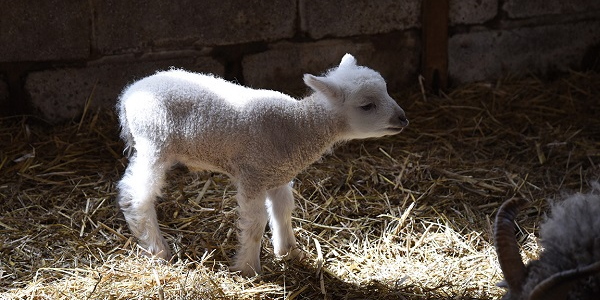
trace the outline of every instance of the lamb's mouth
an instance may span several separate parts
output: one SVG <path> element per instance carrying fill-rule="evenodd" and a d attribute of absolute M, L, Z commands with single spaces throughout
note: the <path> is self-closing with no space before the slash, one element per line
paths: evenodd
<path fill-rule="evenodd" d="M 403 131 L 404 127 L 390 127 L 386 128 L 387 130 L 399 133 Z"/>

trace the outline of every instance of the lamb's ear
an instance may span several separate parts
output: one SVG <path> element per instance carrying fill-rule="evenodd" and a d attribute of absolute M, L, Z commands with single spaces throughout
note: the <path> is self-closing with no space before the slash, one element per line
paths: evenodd
<path fill-rule="evenodd" d="M 357 62 L 355 58 L 350 54 L 346 53 L 341 60 L 339 67 L 356 66 L 357 64 Z"/>
<path fill-rule="evenodd" d="M 304 80 L 305 84 L 314 90 L 314 91 L 322 93 L 331 99 L 343 99 L 341 90 L 338 85 L 336 85 L 333 81 L 326 77 L 322 77 L 316 76 L 309 74 L 304 74 Z"/>

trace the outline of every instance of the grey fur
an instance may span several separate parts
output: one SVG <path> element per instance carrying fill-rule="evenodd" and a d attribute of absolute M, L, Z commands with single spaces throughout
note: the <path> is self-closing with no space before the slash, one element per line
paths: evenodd
<path fill-rule="evenodd" d="M 538 259 L 530 262 L 526 267 L 526 280 L 522 284 L 520 293 L 509 292 L 502 298 L 515 300 L 526 299 L 600 299 L 600 275 L 598 265 L 600 261 L 600 187 L 599 183 L 592 183 L 592 191 L 586 194 L 578 193 L 569 196 L 562 201 L 553 201 L 549 217 L 540 225 L 540 234 L 542 251 Z M 592 276 L 586 275 L 572 281 L 563 280 L 564 286 L 555 285 L 545 293 L 541 293 L 539 287 L 543 281 L 569 271 L 576 273 L 588 266 L 595 266 L 591 272 Z M 537 286 L 538 290 L 532 295 Z"/>

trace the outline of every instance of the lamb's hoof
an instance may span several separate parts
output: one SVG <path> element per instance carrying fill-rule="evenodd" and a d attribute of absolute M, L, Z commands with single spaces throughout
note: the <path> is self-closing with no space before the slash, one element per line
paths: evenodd
<path fill-rule="evenodd" d="M 235 272 L 240 272 L 240 276 L 241 275 L 245 277 L 252 277 L 257 276 L 262 274 L 260 267 L 256 268 L 257 267 L 253 267 L 246 263 L 242 264 L 236 264 L 232 266 L 229 267 L 230 271 Z"/>
<path fill-rule="evenodd" d="M 229 270 L 232 272 L 240 272 L 240 276 L 241 275 L 245 277 L 252 277 L 256 276 L 261 275 L 262 271 L 261 273 L 260 270 L 257 271 L 253 268 L 247 265 L 246 266 L 246 267 L 233 266 L 229 267 Z"/>
<path fill-rule="evenodd" d="M 171 252 L 170 252 L 167 247 L 167 250 L 163 250 L 156 252 L 151 250 L 147 250 L 147 248 L 142 248 L 144 247 L 140 246 L 142 254 L 147 257 L 154 262 L 154 261 L 162 263 L 168 263 L 172 257 Z"/>
<path fill-rule="evenodd" d="M 282 255 L 278 255 L 278 257 L 286 261 L 302 261 L 305 257 L 306 256 L 305 252 L 301 250 L 302 249 L 296 247 L 291 249 L 287 252 Z"/>

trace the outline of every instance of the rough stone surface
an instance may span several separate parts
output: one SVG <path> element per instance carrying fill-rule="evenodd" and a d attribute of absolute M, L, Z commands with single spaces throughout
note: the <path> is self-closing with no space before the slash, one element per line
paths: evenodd
<path fill-rule="evenodd" d="M 600 21 L 589 21 L 573 24 L 564 24 L 522 28 L 506 30 L 481 31 L 455 35 L 449 41 L 449 75 L 455 82 L 460 83 L 494 79 L 509 73 L 518 74 L 524 74 L 528 73 L 541 74 L 557 71 L 566 71 L 572 68 L 578 69 L 586 66 L 581 66 L 583 55 L 600 40 Z"/>
<path fill-rule="evenodd" d="M 0 79 L 0 112 L 25 113 L 32 107 L 40 114 L 54 121 L 71 118 L 78 115 L 94 87 L 93 104 L 112 104 L 124 85 L 133 79 L 172 65 L 239 78 L 251 86 L 304 94 L 307 90 L 302 81 L 302 73 L 320 73 L 337 64 L 344 53 L 349 52 L 356 55 L 360 63 L 380 71 L 393 92 L 415 82 L 419 72 L 421 43 L 420 38 L 421 0 L 396 1 L 392 0 L 369 1 L 355 0 L 326 1 L 300 0 L 165 1 L 151 0 L 140 3 L 128 1 L 108 0 L 21 1 L 0 0 L 3 15 L 0 20 Z M 494 79 L 509 73 L 528 73 L 539 74 L 576 68 L 598 69 L 598 50 L 600 46 L 600 0 L 527 0 L 461 0 L 450 2 L 449 76 L 456 83 Z"/>
<path fill-rule="evenodd" d="M 461 24 L 478 24 L 487 22 L 495 18 L 498 12 L 498 0 L 463 0 L 459 1 L 449 1 L 449 13 L 450 25 Z"/>
<path fill-rule="evenodd" d="M 381 73 L 388 81 L 388 89 L 396 90 L 410 82 L 416 82 L 419 63 L 419 51 L 420 47 L 416 33 L 409 32 L 404 34 L 385 36 L 379 39 L 359 41 L 341 40 L 332 40 L 310 43 L 293 43 L 285 42 L 277 44 L 265 52 L 245 57 L 243 63 L 245 84 L 257 88 L 265 88 L 278 90 L 288 93 L 299 95 L 303 94 L 308 90 L 303 82 L 303 74 L 308 73 L 316 75 L 322 74 L 330 68 L 337 66 L 345 53 L 351 53 L 357 58 L 358 64 L 367 66 Z"/>
<path fill-rule="evenodd" d="M 5 111 L 6 109 L 9 105 L 8 100 L 9 102 L 9 90 L 8 85 L 0 75 L 0 116 L 6 115 Z"/>
<path fill-rule="evenodd" d="M 67 0 L 63 1 L 16 1 L 0 0 L 0 6 L 3 13 L 0 19 L 0 62 L 57 60 L 80 59 L 88 57 L 90 52 L 90 39 L 91 33 L 88 1 Z"/>
<path fill-rule="evenodd" d="M 139 51 L 149 48 L 157 48 L 161 49 L 200 46 L 224 45 L 289 38 L 293 36 L 296 19 L 296 5 L 294 0 L 277 0 L 273 1 L 247 0 L 222 1 L 216 0 L 197 1 L 187 0 L 173 2 L 158 0 L 146 1 L 142 4 L 130 1 L 110 0 L 93 0 L 97 16 L 96 27 L 97 47 L 101 53 L 113 53 Z"/>
<path fill-rule="evenodd" d="M 301 29 L 311 37 L 317 39 L 327 36 L 340 37 L 384 33 L 416 27 L 420 26 L 420 20 L 421 0 L 397 1 L 393 0 L 371 1 L 354 0 L 328 1 L 298 0 L 300 9 Z"/>
<path fill-rule="evenodd" d="M 25 87 L 31 98 L 31 104 L 38 114 L 49 122 L 54 123 L 65 121 L 80 116 L 87 100 L 91 98 L 92 107 L 111 107 L 115 105 L 118 96 L 124 87 L 136 80 L 152 74 L 158 70 L 163 70 L 172 67 L 184 68 L 193 71 L 222 75 L 223 67 L 217 62 L 208 58 L 184 58 L 174 60 L 143 62 L 132 62 L 95 65 L 84 68 L 68 68 L 31 73 L 27 76 Z"/>
<path fill-rule="evenodd" d="M 551 1 L 545 0 L 530 0 L 526 1 L 518 0 L 506 0 L 502 8 L 507 12 L 509 17 L 514 18 L 523 18 L 547 15 L 559 15 L 575 13 L 580 13 L 600 10 L 600 1 L 596 0 L 584 0 L 562 1 L 555 0 Z"/>

